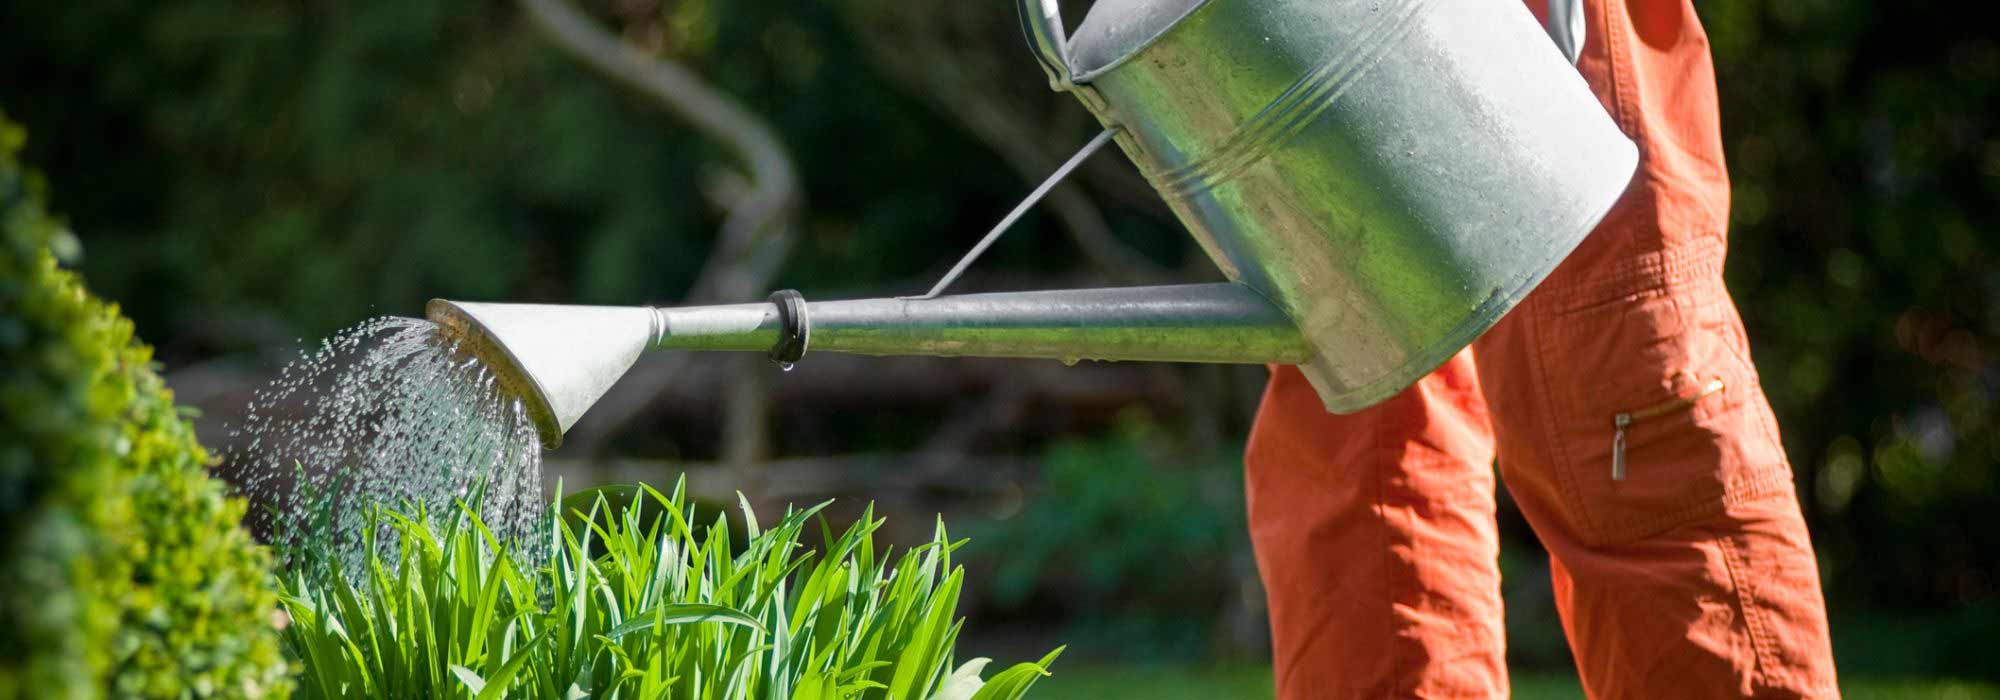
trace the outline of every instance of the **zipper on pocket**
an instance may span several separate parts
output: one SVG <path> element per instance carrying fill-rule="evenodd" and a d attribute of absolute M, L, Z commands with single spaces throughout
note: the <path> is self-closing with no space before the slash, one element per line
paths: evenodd
<path fill-rule="evenodd" d="M 1626 452 L 1627 446 L 1627 429 L 1634 423 L 1689 409 L 1701 400 L 1722 391 L 1726 387 L 1722 379 L 1716 378 L 1700 386 L 1695 394 L 1670 400 L 1656 405 L 1633 411 L 1617 413 L 1614 417 L 1614 434 L 1612 453 L 1611 477 L 1613 481 L 1621 481 L 1625 479 L 1627 468 Z"/>

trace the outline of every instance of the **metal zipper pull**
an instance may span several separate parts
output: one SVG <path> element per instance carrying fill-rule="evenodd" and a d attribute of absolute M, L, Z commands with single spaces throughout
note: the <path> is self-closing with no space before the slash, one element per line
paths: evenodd
<path fill-rule="evenodd" d="M 1624 481 L 1627 471 L 1627 429 L 1636 422 L 1691 408 L 1702 399 L 1720 392 L 1726 387 L 1722 379 L 1716 378 L 1701 386 L 1698 392 L 1691 396 L 1676 398 L 1670 401 L 1635 411 L 1619 413 L 1614 416 L 1614 434 L 1612 450 L 1611 480 Z"/>
<path fill-rule="evenodd" d="M 1632 420 L 1631 413 L 1618 413 L 1614 419 L 1615 430 L 1612 451 L 1612 461 L 1611 478 L 1615 481 L 1622 481 L 1626 474 L 1626 431 Z"/>

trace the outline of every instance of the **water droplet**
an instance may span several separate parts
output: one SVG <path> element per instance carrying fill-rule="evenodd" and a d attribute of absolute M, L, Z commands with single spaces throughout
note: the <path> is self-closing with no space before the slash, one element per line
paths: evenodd
<path fill-rule="evenodd" d="M 535 546 L 545 541 L 536 536 L 544 504 L 540 490 L 541 452 L 536 432 L 515 398 L 496 388 L 486 367 L 455 351 L 431 323 L 417 319 L 380 318 L 344 330 L 282 369 L 272 384 L 255 394 L 241 425 L 234 426 L 225 456 L 243 472 L 255 512 L 282 542 L 311 536 L 333 543 L 344 564 L 357 568 L 363 560 L 368 505 L 423 503 L 432 515 L 451 512 L 454 498 L 484 491 L 480 514 L 498 536 Z M 377 545 L 393 552 L 394 542 L 378 541 Z"/>
<path fill-rule="evenodd" d="M 777 363 L 782 372 L 791 372 L 795 367 L 795 363 L 781 361 Z"/>
<path fill-rule="evenodd" d="M 1080 357 L 1064 357 L 1059 359 L 1064 366 L 1076 366 L 1080 361 Z"/>

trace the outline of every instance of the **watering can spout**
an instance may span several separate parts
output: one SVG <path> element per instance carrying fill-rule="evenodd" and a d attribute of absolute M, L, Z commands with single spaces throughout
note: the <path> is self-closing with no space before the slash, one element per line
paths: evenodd
<path fill-rule="evenodd" d="M 794 292 L 781 292 L 760 303 L 658 308 L 472 303 L 433 299 L 427 313 L 460 347 L 480 358 L 521 401 L 548 449 L 559 446 L 563 433 L 625 373 L 645 350 L 710 350 L 764 352 L 783 365 L 799 361 L 808 350 L 874 355 L 909 355 L 1193 362 L 1298 364 L 1309 360 L 1312 350 L 1288 315 L 1244 284 L 1217 283 L 1180 285 L 806 302 Z"/>

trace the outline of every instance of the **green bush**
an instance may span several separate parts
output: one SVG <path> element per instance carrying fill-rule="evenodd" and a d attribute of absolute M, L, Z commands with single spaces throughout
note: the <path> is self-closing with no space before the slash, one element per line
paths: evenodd
<path fill-rule="evenodd" d="M 88 295 L 75 275 L 58 267 L 57 257 L 74 258 L 78 245 L 63 225 L 46 211 L 43 180 L 17 163 L 25 133 L 0 115 L 0 334 L 0 621 L 0 698 L 191 697 L 283 697 L 290 687 L 272 620 L 277 598 L 267 589 L 269 556 L 238 524 L 245 506 L 206 474 L 207 457 L 151 364 L 151 350 L 133 339 L 132 325 L 112 306 Z"/>
<path fill-rule="evenodd" d="M 997 561 L 994 600 L 1004 614 L 1064 620 L 1063 632 L 1080 654 L 1134 660 L 1177 660 L 1254 655 L 1263 638 L 1261 621 L 1248 621 L 1255 639 L 1245 639 L 1236 624 L 1255 611 L 1245 609 L 1245 598 L 1261 603 L 1261 594 L 1244 586 L 1254 580 L 1254 566 L 1243 524 L 1243 494 L 1239 474 L 1241 454 L 1194 454 L 1141 414 L 1131 414 L 1116 434 L 1099 439 L 1058 443 L 1046 453 L 1038 489 L 1019 512 L 974 531 L 973 554 Z"/>
<path fill-rule="evenodd" d="M 980 679 L 986 659 L 958 663 L 954 650 L 962 622 L 956 614 L 963 578 L 941 524 L 932 541 L 894 556 L 875 548 L 872 509 L 843 531 L 821 522 L 818 549 L 800 540 L 823 506 L 793 512 L 763 528 L 745 503 L 740 546 L 722 514 L 703 527 L 682 486 L 669 495 L 641 485 L 607 500 L 604 489 L 582 494 L 548 510 L 546 547 L 499 541 L 467 506 L 441 514 L 377 510 L 367 533 L 370 562 L 352 576 L 329 551 L 308 544 L 292 559 L 301 564 L 284 578 L 285 601 L 293 618 L 286 641 L 302 663 L 301 694 L 310 698 L 727 698 L 747 700 L 1017 700 L 1042 676 L 1057 653 Z"/>

